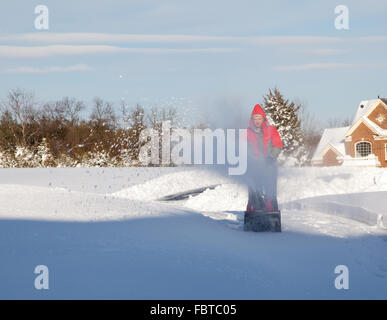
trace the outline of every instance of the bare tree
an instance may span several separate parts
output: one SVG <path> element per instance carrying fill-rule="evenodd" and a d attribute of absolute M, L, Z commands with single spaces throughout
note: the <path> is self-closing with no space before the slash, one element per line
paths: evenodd
<path fill-rule="evenodd" d="M 145 120 L 145 116 L 144 109 L 140 105 L 136 105 L 136 106 L 131 112 L 129 120 L 130 126 L 130 138 L 129 140 L 130 144 L 130 148 L 132 156 L 133 159 L 137 159 L 141 146 L 140 137 L 141 133 L 146 127 Z"/>
<path fill-rule="evenodd" d="M 320 134 L 322 130 L 321 125 L 317 119 L 315 114 L 310 111 L 307 102 L 298 98 L 294 99 L 299 106 L 300 104 L 300 107 L 298 111 L 298 115 L 301 122 L 301 126 L 303 131 L 305 135 L 313 135 Z"/>
<path fill-rule="evenodd" d="M 164 121 L 170 121 L 172 127 L 174 127 L 176 126 L 179 119 L 177 109 L 174 107 L 170 107 L 166 108 L 162 108 L 161 111 L 161 120 Z"/>
<path fill-rule="evenodd" d="M 162 127 L 162 123 L 165 121 L 170 121 L 170 124 L 172 128 L 176 127 L 177 126 L 180 119 L 179 120 L 179 115 L 177 109 L 173 107 L 164 107 L 162 108 L 152 107 L 147 117 L 148 126 L 156 130 L 161 131 Z"/>
<path fill-rule="evenodd" d="M 145 128 L 145 113 L 144 108 L 140 105 L 138 103 L 134 109 L 133 108 L 129 117 L 129 123 L 131 128 L 133 129 L 138 133 Z"/>
<path fill-rule="evenodd" d="M 147 116 L 147 120 L 148 124 L 149 127 L 158 131 L 161 131 L 161 121 L 159 111 L 159 109 L 155 107 L 151 107 L 150 111 Z"/>
<path fill-rule="evenodd" d="M 64 97 L 64 98 L 55 102 L 51 103 L 45 103 L 42 108 L 41 113 L 42 117 L 46 118 L 52 121 L 58 121 L 67 125 L 69 124 L 73 126 L 78 124 L 80 120 L 80 113 L 85 107 L 84 103 L 74 98 Z"/>
<path fill-rule="evenodd" d="M 308 107 L 308 103 L 305 101 L 298 98 L 293 99 L 300 107 L 298 111 L 298 115 L 301 122 L 301 127 L 303 134 L 305 147 L 307 151 L 309 161 L 312 158 L 313 154 L 316 149 L 319 142 L 321 138 L 322 133 L 322 129 L 321 125 L 317 119 L 315 114 L 310 111 Z"/>
<path fill-rule="evenodd" d="M 28 132 L 28 125 L 36 120 L 37 112 L 35 107 L 36 105 L 33 94 L 24 90 L 25 89 L 14 89 L 9 92 L 5 103 L 5 107 L 11 112 L 12 116 L 14 116 L 20 126 L 21 126 L 22 144 L 26 145 L 29 138 L 37 132 Z"/>
<path fill-rule="evenodd" d="M 352 122 L 350 118 L 349 117 L 341 118 L 337 117 L 335 118 L 331 118 L 327 120 L 326 125 L 327 128 L 333 128 L 344 127 L 349 126 Z"/>
<path fill-rule="evenodd" d="M 91 114 L 90 118 L 94 123 L 96 125 L 99 127 L 114 127 L 116 123 L 116 117 L 115 112 L 114 112 L 112 103 L 104 101 L 96 96 L 93 101 L 94 106 Z"/>
<path fill-rule="evenodd" d="M 72 125 L 79 123 L 80 115 L 79 115 L 81 111 L 85 109 L 85 106 L 83 102 L 75 99 L 75 98 L 64 97 L 63 99 L 56 102 L 55 105 L 56 112 L 63 115 L 64 119 Z"/>

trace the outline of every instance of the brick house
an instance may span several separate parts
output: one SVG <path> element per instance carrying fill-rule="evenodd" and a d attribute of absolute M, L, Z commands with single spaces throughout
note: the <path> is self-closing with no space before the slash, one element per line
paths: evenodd
<path fill-rule="evenodd" d="M 312 158 L 312 166 L 336 166 L 341 165 L 348 166 L 352 165 L 357 166 L 368 166 L 387 167 L 387 99 L 378 98 L 366 101 L 361 101 L 351 125 L 347 127 L 325 129 L 320 141 Z"/>

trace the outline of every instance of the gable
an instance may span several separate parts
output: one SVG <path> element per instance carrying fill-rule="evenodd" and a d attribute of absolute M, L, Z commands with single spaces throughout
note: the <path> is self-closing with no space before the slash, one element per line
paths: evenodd
<path fill-rule="evenodd" d="M 335 150 L 332 148 L 328 148 L 326 152 L 323 155 L 323 164 L 329 166 L 334 166 L 339 164 L 339 162 L 337 159 L 338 156 L 340 156 L 340 154 L 337 154 Z"/>
<path fill-rule="evenodd" d="M 363 118 L 361 118 L 351 127 L 350 128 L 345 135 L 345 137 L 347 137 L 354 134 L 354 132 L 365 132 L 369 131 L 373 134 L 378 134 L 377 130 L 372 126 L 366 122 Z M 363 127 L 365 127 L 369 130 L 367 130 Z M 360 129 L 357 128 L 361 127 L 360 128 Z"/>
<path fill-rule="evenodd" d="M 368 117 L 368 119 L 377 124 L 380 128 L 385 129 L 387 129 L 387 108 L 381 101 L 371 112 L 367 117 Z"/>
<path fill-rule="evenodd" d="M 316 160 L 321 160 L 326 161 L 323 159 L 326 159 L 328 157 L 332 158 L 333 153 L 334 154 L 336 159 L 337 156 L 344 156 L 345 154 L 345 148 L 343 143 L 341 147 L 340 145 L 342 144 L 329 144 L 325 146 L 325 148 L 318 154 L 316 155 L 311 159 Z"/>
<path fill-rule="evenodd" d="M 353 130 L 351 134 L 352 136 L 352 141 L 363 140 L 361 139 L 368 140 L 373 140 L 374 135 L 377 134 L 365 121 L 361 121 L 357 127 Z"/>
<path fill-rule="evenodd" d="M 320 140 L 316 149 L 313 155 L 312 159 L 317 160 L 321 159 L 321 155 L 325 152 L 326 148 L 330 145 L 332 145 L 336 146 L 336 148 L 340 153 L 340 150 L 344 150 L 344 136 L 347 131 L 348 131 L 349 127 L 342 127 L 340 128 L 328 128 L 324 130 Z M 341 147 L 338 145 L 342 145 Z"/>
<path fill-rule="evenodd" d="M 322 154 L 322 157 L 324 157 L 328 154 L 330 154 L 335 153 L 337 157 L 338 156 L 342 156 L 343 154 L 333 146 L 332 145 L 328 145 L 325 149 Z"/>

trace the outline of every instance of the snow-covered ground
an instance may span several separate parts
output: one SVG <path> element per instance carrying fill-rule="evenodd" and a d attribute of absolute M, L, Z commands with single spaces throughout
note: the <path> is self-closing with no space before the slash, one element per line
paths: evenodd
<path fill-rule="evenodd" d="M 279 199 L 282 210 L 283 233 L 264 233 L 242 232 L 243 214 L 247 199 L 247 188 L 240 182 L 207 170 L 190 167 L 186 168 L 104 168 L 0 169 L 0 298 L 59 299 L 63 298 L 180 299 L 221 299 L 298 298 L 337 299 L 368 298 L 387 299 L 387 231 L 383 228 L 387 223 L 387 170 L 374 168 L 285 168 L 280 170 L 279 183 Z M 164 196 L 210 185 L 219 185 L 215 188 L 181 201 L 158 201 Z M 49 290 L 36 290 L 34 285 L 36 265 L 46 265 L 49 270 Z M 349 290 L 337 290 L 333 284 L 337 276 L 334 272 L 336 265 L 346 265 L 349 270 Z M 378 222 L 371 217 L 380 217 Z"/>

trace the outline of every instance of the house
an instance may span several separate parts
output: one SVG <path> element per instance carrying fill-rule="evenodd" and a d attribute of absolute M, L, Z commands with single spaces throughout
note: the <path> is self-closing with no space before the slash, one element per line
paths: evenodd
<path fill-rule="evenodd" d="M 380 98 L 366 101 L 361 101 L 359 105 L 355 116 L 351 125 L 347 127 L 325 129 L 318 145 L 312 159 L 312 166 L 336 166 L 340 165 L 347 166 L 368 166 L 387 167 L 387 99 Z"/>

